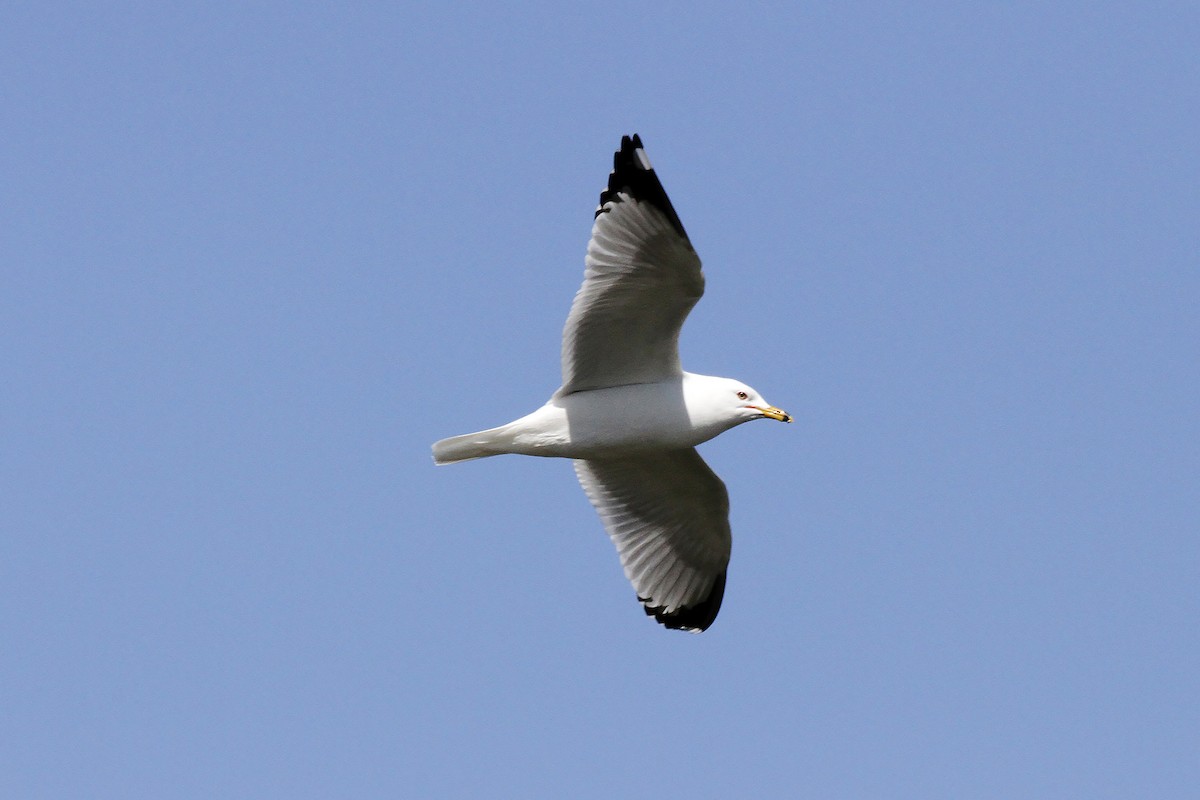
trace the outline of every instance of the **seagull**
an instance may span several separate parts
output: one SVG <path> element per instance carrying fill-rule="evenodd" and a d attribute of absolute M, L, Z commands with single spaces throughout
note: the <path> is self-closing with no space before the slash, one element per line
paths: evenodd
<path fill-rule="evenodd" d="M 616 547 L 625 572 L 646 612 L 667 628 L 700 633 L 713 624 L 722 603 L 731 548 L 728 493 L 723 482 L 697 453 L 696 446 L 735 426 L 758 418 L 792 422 L 791 415 L 767 403 L 754 389 L 736 380 L 684 372 L 678 355 L 678 339 L 685 318 L 704 292 L 702 265 L 647 156 L 639 135 L 623 136 L 606 189 L 601 194 L 586 255 L 584 280 L 567 317 L 562 342 L 562 385 L 541 408 L 506 425 L 437 441 L 431 449 L 438 465 L 503 454 L 572 458 L 577 478 Z"/>

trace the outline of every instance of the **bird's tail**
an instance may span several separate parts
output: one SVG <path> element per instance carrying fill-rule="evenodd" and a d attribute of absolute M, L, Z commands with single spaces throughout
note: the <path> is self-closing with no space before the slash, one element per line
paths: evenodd
<path fill-rule="evenodd" d="M 442 465 L 502 454 L 508 451 L 499 446 L 504 439 L 504 433 L 507 426 L 456 436 L 441 440 L 433 444 L 432 449 L 435 464 Z"/>

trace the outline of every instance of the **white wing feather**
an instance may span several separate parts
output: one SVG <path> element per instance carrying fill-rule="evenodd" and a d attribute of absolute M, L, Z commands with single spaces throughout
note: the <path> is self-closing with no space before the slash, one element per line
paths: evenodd
<path fill-rule="evenodd" d="M 728 494 L 721 479 L 713 473 L 694 448 L 624 458 L 574 461 L 580 483 L 600 516 L 619 553 L 626 574 L 647 610 L 666 626 L 701 631 L 711 624 L 720 607 L 731 546 Z"/>

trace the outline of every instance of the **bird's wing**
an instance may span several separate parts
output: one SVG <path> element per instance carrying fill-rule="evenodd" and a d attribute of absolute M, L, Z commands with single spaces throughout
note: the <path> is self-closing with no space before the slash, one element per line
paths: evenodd
<path fill-rule="evenodd" d="M 693 448 L 621 458 L 573 461 L 581 485 L 601 518 L 620 555 L 624 569 L 646 611 L 666 627 L 700 632 L 708 628 L 717 616 L 722 600 L 731 545 L 728 495 L 724 484 Z"/>
<path fill-rule="evenodd" d="M 700 260 L 644 152 L 639 136 L 623 137 L 606 190 L 601 195 L 588 248 L 584 281 L 574 300 L 563 334 L 562 355 L 563 384 L 560 394 L 606 387 L 663 381 L 681 375 L 677 338 L 687 314 L 703 294 L 704 284 Z"/>

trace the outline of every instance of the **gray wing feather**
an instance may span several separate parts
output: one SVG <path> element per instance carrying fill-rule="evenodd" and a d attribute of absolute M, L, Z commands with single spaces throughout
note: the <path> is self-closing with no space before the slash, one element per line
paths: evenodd
<path fill-rule="evenodd" d="M 704 280 L 700 262 L 642 149 L 638 138 L 624 140 L 607 190 L 602 194 L 586 256 L 584 281 L 574 300 L 563 334 L 562 353 L 563 384 L 560 394 L 613 386 L 662 381 L 681 375 L 677 337 L 688 313 L 703 294 Z"/>
<path fill-rule="evenodd" d="M 668 627 L 702 631 L 713 621 L 720 606 L 731 547 L 728 494 L 722 481 L 707 465 L 694 448 L 624 458 L 574 461 L 576 472 L 583 489 L 598 512 L 622 560 L 625 571 L 647 611 Z"/>

